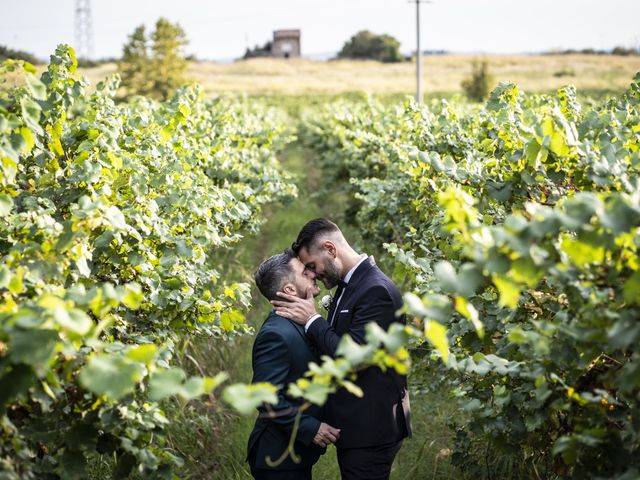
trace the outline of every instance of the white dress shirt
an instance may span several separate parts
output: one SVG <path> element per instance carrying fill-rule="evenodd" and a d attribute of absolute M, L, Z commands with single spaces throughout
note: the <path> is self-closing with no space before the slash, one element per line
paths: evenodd
<path fill-rule="evenodd" d="M 362 254 L 359 261 L 352 268 L 345 276 L 343 281 L 348 284 L 353 274 L 358 267 L 362 262 L 368 258 L 368 254 Z M 317 313 L 311 317 L 304 326 L 305 332 L 307 332 L 310 326 L 317 318 L 321 317 L 321 315 Z M 342 290 L 341 294 L 336 303 L 331 321 L 331 325 L 332 324 L 337 312 L 340 301 L 346 289 L 346 287 Z"/>

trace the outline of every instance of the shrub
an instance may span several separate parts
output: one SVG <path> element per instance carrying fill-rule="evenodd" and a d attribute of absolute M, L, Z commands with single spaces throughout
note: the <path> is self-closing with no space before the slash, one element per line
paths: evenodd
<path fill-rule="evenodd" d="M 489 73 L 488 64 L 486 60 L 480 61 L 475 60 L 473 63 L 473 67 L 471 76 L 464 79 L 461 85 L 465 93 L 470 100 L 478 102 L 485 100 L 488 96 L 493 82 L 493 78 Z"/>
<path fill-rule="evenodd" d="M 393 37 L 385 34 L 377 35 L 367 30 L 359 32 L 348 41 L 344 45 L 342 49 L 338 54 L 338 58 L 363 59 L 370 59 L 388 63 L 399 62 L 403 61 L 403 58 L 399 51 L 400 42 Z"/>
<path fill-rule="evenodd" d="M 23 60 L 32 64 L 40 64 L 43 62 L 37 58 L 32 54 L 24 51 L 12 49 L 6 46 L 0 45 L 0 62 L 8 59 L 19 60 Z"/>

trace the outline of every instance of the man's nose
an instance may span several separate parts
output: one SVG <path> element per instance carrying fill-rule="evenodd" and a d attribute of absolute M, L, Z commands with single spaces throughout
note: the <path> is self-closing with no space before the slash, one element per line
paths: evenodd
<path fill-rule="evenodd" d="M 312 270 L 308 269 L 306 270 L 306 274 L 310 279 L 315 280 L 317 276 L 316 272 Z"/>

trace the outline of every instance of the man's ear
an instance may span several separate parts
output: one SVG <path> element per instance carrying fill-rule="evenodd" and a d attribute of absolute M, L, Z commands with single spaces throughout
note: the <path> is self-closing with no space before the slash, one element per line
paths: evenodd
<path fill-rule="evenodd" d="M 292 295 L 297 295 L 297 290 L 293 284 L 291 283 L 287 283 L 282 287 L 282 291 L 287 294 Z"/>
<path fill-rule="evenodd" d="M 325 240 L 322 244 L 323 249 L 332 257 L 334 258 L 337 256 L 337 252 L 335 244 L 330 240 Z"/>

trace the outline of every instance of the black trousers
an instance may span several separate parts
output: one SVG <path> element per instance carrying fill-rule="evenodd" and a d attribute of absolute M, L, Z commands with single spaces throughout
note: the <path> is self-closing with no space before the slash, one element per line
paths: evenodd
<path fill-rule="evenodd" d="M 287 470 L 281 470 L 250 468 L 255 480 L 312 480 L 312 467 L 305 468 L 307 469 Z"/>
<path fill-rule="evenodd" d="M 391 467 L 395 457 L 401 447 L 402 441 L 382 445 L 363 448 L 337 448 L 337 454 L 342 480 L 388 480 L 390 475 Z"/>

